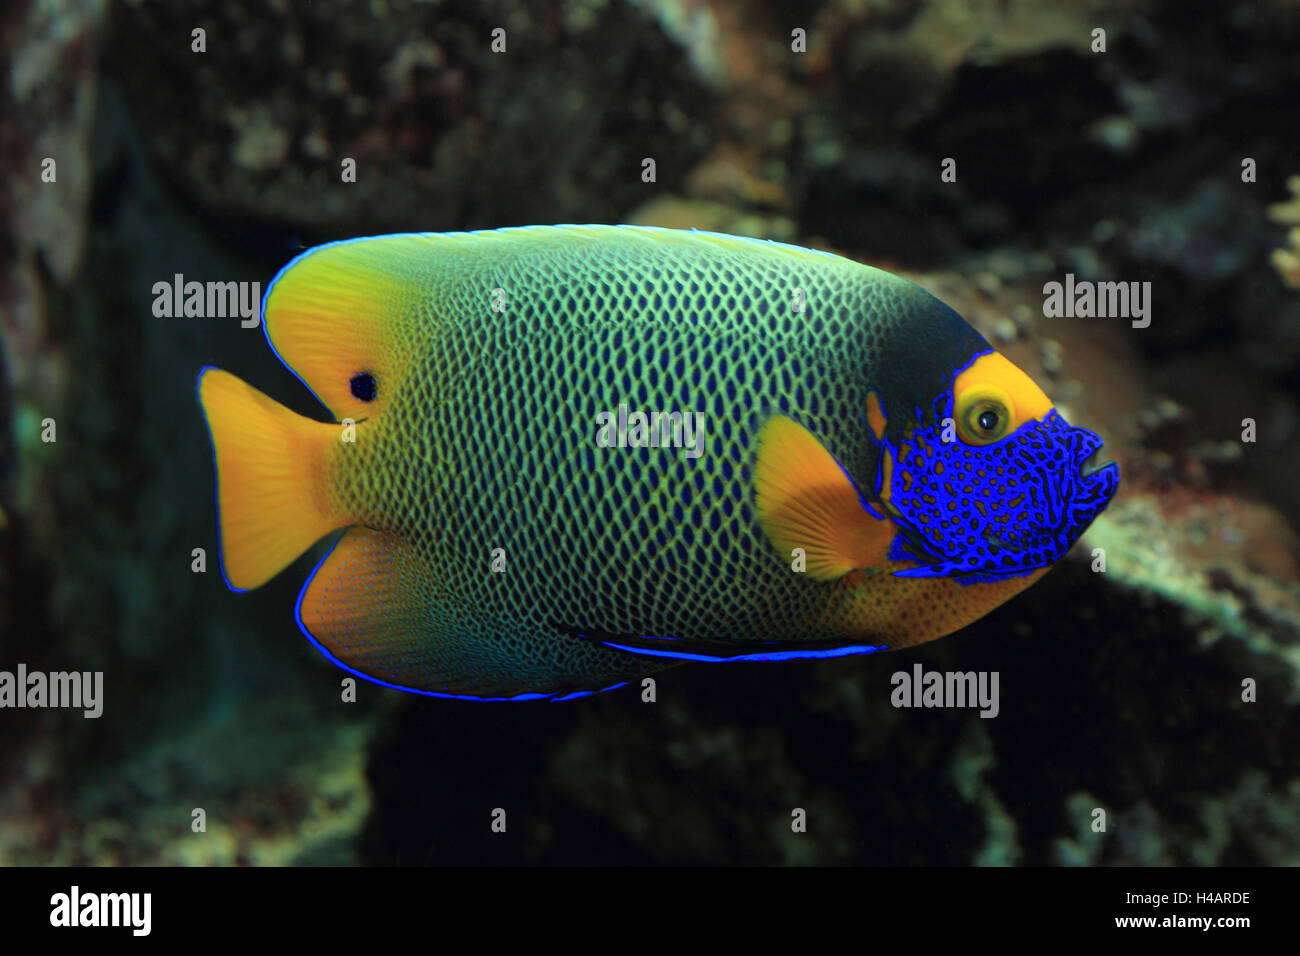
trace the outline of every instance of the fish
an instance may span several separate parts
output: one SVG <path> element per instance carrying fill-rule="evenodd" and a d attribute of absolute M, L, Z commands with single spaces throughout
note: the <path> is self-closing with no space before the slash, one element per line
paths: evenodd
<path fill-rule="evenodd" d="M 325 539 L 329 547 L 303 584 L 293 615 L 304 636 L 332 663 L 372 683 L 417 694 L 479 700 L 564 700 L 609 690 L 678 664 L 835 658 L 905 648 L 951 634 L 1023 591 L 1060 560 L 1117 492 L 1119 468 L 1093 465 L 1102 439 L 1067 422 L 1040 387 L 948 306 L 907 279 L 829 252 L 710 232 L 635 226 L 561 225 L 363 237 L 308 248 L 279 271 L 262 298 L 262 325 L 271 350 L 325 408 L 329 421 L 301 416 L 225 370 L 204 368 L 196 385 L 213 453 L 220 567 L 226 586 L 238 592 L 262 586 Z"/>

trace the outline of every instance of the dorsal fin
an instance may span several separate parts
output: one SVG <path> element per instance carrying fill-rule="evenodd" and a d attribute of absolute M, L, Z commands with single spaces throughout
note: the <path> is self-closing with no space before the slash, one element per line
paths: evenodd
<path fill-rule="evenodd" d="M 393 235 L 332 243 L 312 249 L 287 263 L 268 287 L 263 300 L 263 321 L 268 342 L 279 357 L 339 421 L 346 417 L 358 420 L 380 414 L 409 367 L 409 354 L 417 344 L 412 327 L 430 307 L 431 272 L 428 266 L 436 240 L 422 235 Z M 353 395 L 352 378 L 369 373 L 375 384 L 374 396 L 368 400 Z"/>

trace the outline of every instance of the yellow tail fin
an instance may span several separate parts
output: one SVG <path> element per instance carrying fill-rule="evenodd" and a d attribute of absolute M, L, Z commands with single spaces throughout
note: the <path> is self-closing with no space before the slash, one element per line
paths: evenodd
<path fill-rule="evenodd" d="M 222 569 L 228 585 L 237 590 L 256 588 L 275 575 L 324 535 L 351 522 L 331 509 L 326 494 L 326 456 L 332 442 L 338 439 L 338 427 L 304 418 L 229 373 L 211 368 L 203 370 L 198 381 L 199 398 L 207 419 L 214 454 Z"/>

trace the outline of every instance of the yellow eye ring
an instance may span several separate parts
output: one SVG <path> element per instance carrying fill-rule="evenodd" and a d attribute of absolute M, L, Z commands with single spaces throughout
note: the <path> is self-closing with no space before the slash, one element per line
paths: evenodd
<path fill-rule="evenodd" d="M 1015 418 L 1015 407 L 1009 396 L 1001 389 L 991 385 L 979 385 L 966 390 L 956 400 L 956 421 L 958 434 L 963 442 L 973 445 L 985 445 L 998 441 L 1013 430 Z"/>

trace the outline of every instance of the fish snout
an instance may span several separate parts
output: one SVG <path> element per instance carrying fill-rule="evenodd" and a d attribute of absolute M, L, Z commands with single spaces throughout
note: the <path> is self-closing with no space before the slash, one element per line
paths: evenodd
<path fill-rule="evenodd" d="M 1100 437 L 1087 429 L 1074 428 L 1071 438 L 1075 448 L 1075 459 L 1078 464 L 1078 476 L 1081 480 L 1079 497 L 1087 501 L 1100 502 L 1098 511 L 1105 507 L 1118 488 L 1119 474 L 1118 466 L 1112 461 L 1102 461 L 1100 453 L 1104 443 Z"/>

